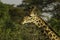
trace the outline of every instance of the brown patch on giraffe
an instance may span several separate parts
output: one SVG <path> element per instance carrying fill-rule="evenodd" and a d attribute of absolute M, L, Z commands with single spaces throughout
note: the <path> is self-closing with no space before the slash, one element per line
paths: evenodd
<path fill-rule="evenodd" d="M 47 34 L 51 31 L 49 30 L 45 30 Z"/>
<path fill-rule="evenodd" d="M 57 36 L 56 39 L 58 39 Z"/>
<path fill-rule="evenodd" d="M 39 22 L 38 25 L 39 26 L 41 26 Z"/>
<path fill-rule="evenodd" d="M 51 40 L 56 40 L 54 38 Z"/>
<path fill-rule="evenodd" d="M 50 32 L 49 37 L 52 37 L 52 34 Z"/>
<path fill-rule="evenodd" d="M 41 22 L 39 19 L 38 22 Z"/>
<path fill-rule="evenodd" d="M 57 35 L 56 37 L 55 35 L 55 39 L 58 39 Z"/>
<path fill-rule="evenodd" d="M 55 37 L 55 33 L 53 36 Z"/>
<path fill-rule="evenodd" d="M 43 24 L 41 23 L 41 25 L 45 25 Z"/>
<path fill-rule="evenodd" d="M 38 19 L 36 22 L 39 23 Z"/>
<path fill-rule="evenodd" d="M 41 26 L 45 29 L 47 28 L 46 25 Z"/>
<path fill-rule="evenodd" d="M 58 40 L 58 38 L 52 31 L 51 34 L 52 32 L 52 37 L 53 37 L 57 40 Z"/>

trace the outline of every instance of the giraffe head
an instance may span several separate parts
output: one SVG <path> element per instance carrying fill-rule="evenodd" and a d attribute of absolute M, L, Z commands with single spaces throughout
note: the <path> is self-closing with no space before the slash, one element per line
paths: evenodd
<path fill-rule="evenodd" d="M 35 6 L 31 12 L 30 16 L 28 16 L 24 17 L 22 24 L 29 23 L 33 22 L 34 20 L 35 15 L 36 16 L 34 12 L 36 8 Z"/>
<path fill-rule="evenodd" d="M 24 18 L 22 22 L 22 24 L 29 23 L 33 22 L 32 17 L 27 16 L 25 17 Z"/>
<path fill-rule="evenodd" d="M 33 13 L 31 13 L 30 16 L 27 16 L 23 18 L 23 20 L 22 24 L 28 23 L 32 23 L 30 22 L 34 23 L 35 20 L 36 22 L 36 18 L 37 19 L 35 14 Z"/>

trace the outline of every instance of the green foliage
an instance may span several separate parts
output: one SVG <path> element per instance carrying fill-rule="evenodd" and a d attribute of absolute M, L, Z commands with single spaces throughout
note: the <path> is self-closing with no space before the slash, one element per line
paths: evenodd
<path fill-rule="evenodd" d="M 51 2 L 55 2 L 55 0 L 23 0 L 23 3 L 27 4 L 30 5 L 28 4 L 39 7 L 40 5 L 42 7 L 47 5 L 48 4 L 53 3 Z"/>
<path fill-rule="evenodd" d="M 9 18 L 8 10 L 9 10 L 7 5 L 6 5 L 2 3 L 0 3 L 0 23 L 1 27 L 0 25 L 1 28 L 4 24 L 6 20 L 7 21 Z"/>
<path fill-rule="evenodd" d="M 20 36 L 20 31 L 19 33 L 18 26 L 19 28 L 18 24 L 17 24 L 11 20 L 10 14 L 9 13 L 9 9 L 13 6 L 11 6 L 7 4 L 0 3 L 0 40 L 22 40 Z"/>
<path fill-rule="evenodd" d="M 51 18 L 50 22 L 49 22 L 54 30 L 60 35 L 60 21 L 59 16 L 54 16 L 56 17 Z"/>

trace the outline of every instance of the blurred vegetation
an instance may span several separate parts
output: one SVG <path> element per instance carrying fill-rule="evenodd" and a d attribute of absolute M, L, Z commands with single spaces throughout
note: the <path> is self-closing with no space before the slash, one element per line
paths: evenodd
<path fill-rule="evenodd" d="M 31 23 L 26 24 L 22 25 L 21 22 L 22 22 L 24 17 L 27 16 L 29 16 L 30 12 L 29 14 L 30 11 L 28 10 L 31 10 L 33 6 L 36 6 L 39 11 L 38 10 L 39 15 L 38 13 L 39 16 L 41 11 L 42 13 L 42 10 L 41 9 L 48 4 L 52 3 L 53 2 L 55 1 L 53 0 L 54 1 L 50 0 L 52 2 L 50 2 L 47 0 L 47 2 L 45 3 L 41 3 L 44 1 L 40 0 L 42 1 L 38 0 L 40 1 L 36 0 L 23 0 L 23 3 L 19 5 L 16 6 L 18 7 L 14 7 L 14 5 L 6 4 L 5 4 L 1 2 L 0 3 L 0 40 L 51 40 L 47 37 L 49 36 L 44 35 L 41 31 L 43 29 L 39 29 L 35 24 Z M 59 13 L 60 9 L 59 4 L 56 8 L 57 13 L 56 14 L 52 14 L 54 15 L 51 19 L 51 20 L 47 22 L 47 23 L 51 24 L 52 28 L 60 35 L 60 17 L 59 19 L 60 15 L 60 13 L 59 15 L 60 11 Z"/>

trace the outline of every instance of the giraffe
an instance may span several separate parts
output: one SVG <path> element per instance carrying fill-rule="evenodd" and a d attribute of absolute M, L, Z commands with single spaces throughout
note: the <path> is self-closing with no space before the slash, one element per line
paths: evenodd
<path fill-rule="evenodd" d="M 53 29 L 49 26 L 48 25 L 42 18 L 35 14 L 36 12 L 35 11 L 36 7 L 35 6 L 31 12 L 30 16 L 28 16 L 24 17 L 22 24 L 29 23 L 35 23 L 33 24 L 37 25 L 38 28 L 42 28 L 43 29 L 43 33 L 47 35 L 51 40 L 60 40 L 60 36 L 58 35 L 57 34 L 54 30 L 51 30 Z"/>

